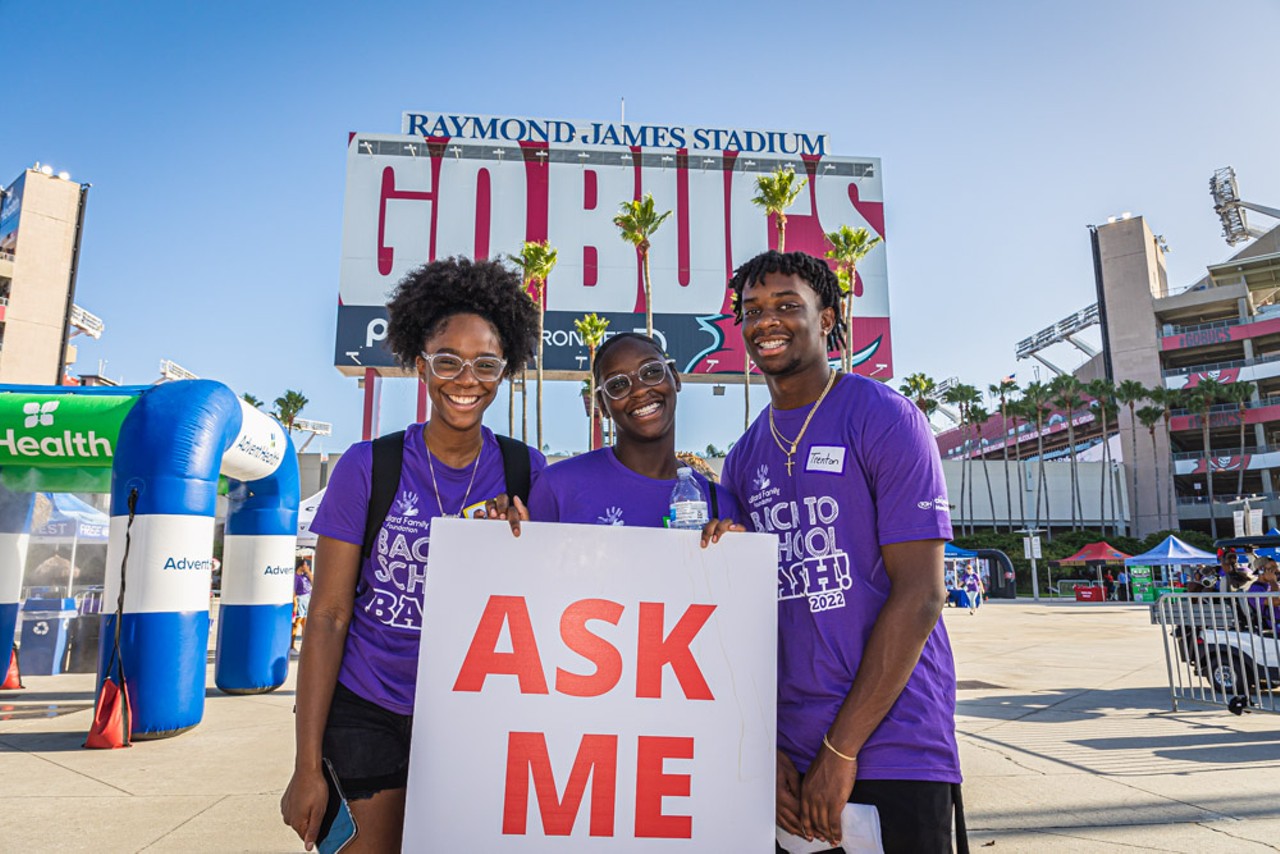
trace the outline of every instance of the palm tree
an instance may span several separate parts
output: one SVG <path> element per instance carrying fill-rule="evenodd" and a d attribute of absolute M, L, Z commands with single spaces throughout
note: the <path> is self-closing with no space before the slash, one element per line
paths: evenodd
<path fill-rule="evenodd" d="M 1176 510 L 1175 469 L 1173 463 L 1173 447 L 1171 437 L 1171 424 L 1172 410 L 1185 407 L 1186 403 L 1184 391 L 1180 389 L 1173 389 L 1161 386 L 1149 389 L 1148 393 L 1149 399 L 1162 408 L 1164 423 L 1164 430 L 1168 452 L 1168 469 L 1170 494 L 1166 496 L 1169 500 L 1168 506 L 1170 515 L 1174 515 Z"/>
<path fill-rule="evenodd" d="M 1110 460 L 1108 426 L 1109 420 L 1115 405 L 1115 386 L 1110 378 L 1100 377 L 1087 384 L 1086 391 L 1095 400 L 1097 416 L 1101 421 L 1103 475 L 1100 480 L 1100 496 L 1099 515 L 1101 521 L 1107 519 L 1106 502 L 1107 487 L 1110 480 Z M 1106 523 L 1102 521 L 1099 528 L 1105 531 Z M 1114 511 L 1110 517 L 1114 522 Z M 1112 506 L 1114 510 L 1114 489 Z"/>
<path fill-rule="evenodd" d="M 1150 438 L 1155 480 L 1155 492 L 1158 520 L 1163 520 L 1164 516 L 1160 488 L 1160 482 L 1155 433 L 1155 426 L 1164 415 L 1164 410 L 1158 406 L 1145 406 L 1137 410 L 1136 416 L 1148 430 Z"/>
<path fill-rule="evenodd" d="M 1126 460 L 1129 492 L 1132 503 L 1130 526 L 1130 535 L 1136 537 L 1139 514 L 1139 500 L 1137 486 L 1136 457 L 1136 432 L 1137 420 L 1135 412 L 1137 404 L 1149 398 L 1149 390 L 1137 380 L 1128 379 L 1122 381 L 1117 385 L 1115 395 L 1117 402 L 1128 407 L 1131 424 L 1131 445 L 1135 459 L 1132 463 Z"/>
<path fill-rule="evenodd" d="M 251 406 L 260 410 L 264 403 L 265 402 L 250 393 L 246 392 L 242 395 L 242 399 Z"/>
<path fill-rule="evenodd" d="M 1213 462 L 1210 432 L 1211 409 L 1222 396 L 1225 390 L 1222 384 L 1213 379 L 1204 378 L 1190 391 L 1188 406 L 1199 414 L 1201 429 L 1211 528 L 1212 537 L 1217 539 L 1216 515 L 1214 505 Z"/>
<path fill-rule="evenodd" d="M 556 265 L 558 252 L 546 241 L 525 241 L 519 255 L 508 255 L 509 259 L 520 271 L 524 288 L 538 306 L 538 335 L 536 372 L 537 394 L 536 410 L 537 430 L 537 444 L 540 449 L 543 445 L 543 409 L 544 351 L 543 330 L 546 306 L 546 290 L 549 276 Z"/>
<path fill-rule="evenodd" d="M 1238 382 L 1227 385 L 1224 390 L 1224 396 L 1227 401 L 1235 404 L 1239 425 L 1239 434 L 1241 453 L 1243 455 L 1246 442 L 1246 433 L 1245 412 L 1247 404 L 1251 402 L 1256 388 L 1255 384 L 1247 382 Z M 1245 467 L 1242 463 L 1238 470 L 1237 498 L 1243 493 L 1243 483 Z"/>
<path fill-rule="evenodd" d="M 969 505 L 967 514 L 964 505 L 968 475 L 971 465 L 969 442 L 966 428 L 971 424 L 970 411 L 973 404 L 981 402 L 980 394 L 974 386 L 966 384 L 956 384 L 945 393 L 944 400 L 956 406 L 960 416 L 959 428 L 964 439 L 961 461 L 961 489 L 960 500 L 962 533 L 965 528 L 965 522 L 967 518 L 969 531 L 973 532 L 972 505 L 972 485 L 968 486 Z"/>
<path fill-rule="evenodd" d="M 1050 503 L 1046 485 L 1043 434 L 1044 418 L 1051 411 L 1047 405 L 1050 394 L 1048 387 L 1037 381 L 1029 384 L 1024 391 L 1023 402 L 1026 408 L 1024 413 L 1029 420 L 1034 419 L 1036 426 L 1037 438 L 1038 478 L 1036 496 L 1035 527 L 1039 529 L 1040 521 L 1041 498 L 1043 494 L 1047 538 L 1052 541 L 1052 523 Z"/>
<path fill-rule="evenodd" d="M 655 203 L 651 193 L 646 193 L 641 200 L 633 200 L 621 203 L 619 212 L 612 221 L 620 230 L 622 239 L 636 247 L 642 264 L 645 299 L 646 334 L 652 338 L 653 332 L 651 285 L 649 254 L 651 237 L 671 214 L 670 210 L 660 214 L 656 212 Z"/>
<path fill-rule="evenodd" d="M 288 390 L 281 396 L 276 398 L 274 402 L 275 409 L 273 414 L 290 433 L 295 421 L 309 401 L 302 393 L 292 390 Z"/>
<path fill-rule="evenodd" d="M 936 383 L 933 378 L 923 373 L 915 373 L 905 377 L 898 390 L 907 397 L 928 417 L 936 410 L 938 404 L 933 395 L 936 388 Z"/>
<path fill-rule="evenodd" d="M 588 450 L 594 450 L 596 411 L 596 403 L 594 373 L 594 362 L 597 349 L 603 342 L 605 333 L 609 325 L 609 320 L 600 318 L 596 313 L 590 313 L 579 319 L 574 321 L 575 328 L 587 347 L 589 356 L 588 371 L 588 396 L 589 400 L 588 421 Z"/>
<path fill-rule="evenodd" d="M 796 174 L 793 168 L 777 169 L 773 173 L 759 176 L 756 181 L 756 195 L 751 199 L 752 203 L 765 210 L 766 216 L 773 215 L 777 218 L 778 252 L 785 252 L 786 211 L 795 201 L 801 191 L 807 183 L 807 178 L 796 183 Z"/>
<path fill-rule="evenodd" d="M 956 407 L 959 415 L 959 422 L 957 428 L 962 439 L 960 462 L 961 470 L 960 492 L 957 506 L 960 512 L 960 529 L 962 537 L 966 533 L 965 522 L 966 517 L 964 503 L 966 484 L 966 460 L 968 449 L 967 418 L 966 409 L 962 401 L 964 397 L 963 388 L 959 385 L 953 385 L 944 394 L 944 401 Z"/>
<path fill-rule="evenodd" d="M 1050 384 L 1050 388 L 1054 394 L 1051 403 L 1065 412 L 1068 432 L 1068 451 L 1070 464 L 1072 515 L 1072 530 L 1077 530 L 1077 519 L 1083 516 L 1080 497 L 1076 451 L 1074 439 L 1074 414 L 1085 402 L 1081 394 L 1082 384 L 1073 375 L 1063 374 L 1054 377 Z"/>
<path fill-rule="evenodd" d="M 991 524 L 993 531 L 999 531 L 995 519 L 994 497 L 989 472 L 988 462 L 982 447 L 983 440 L 982 433 L 986 423 L 991 417 L 991 413 L 979 403 L 971 404 L 969 411 L 969 418 L 974 431 L 988 493 Z"/>
<path fill-rule="evenodd" d="M 1014 440 L 1015 462 L 1019 476 L 1019 491 L 1020 523 L 1022 528 L 1026 528 L 1025 489 L 1025 478 L 1022 466 L 1020 447 L 1020 428 L 1019 421 L 1027 418 L 1026 409 L 1023 399 L 1012 399 L 1003 405 L 1009 417 L 1013 419 L 1014 431 Z M 1006 481 L 1007 479 L 1007 463 L 1006 465 Z"/>
<path fill-rule="evenodd" d="M 1003 379 L 997 384 L 988 385 L 988 392 L 992 397 L 998 397 L 1003 439 L 1002 446 L 1002 456 L 1005 477 L 1007 518 L 1009 531 L 1013 532 L 1011 491 L 1008 464 L 1008 446 L 1009 442 L 1008 423 L 1008 395 L 1016 391 L 1018 387 L 1012 376 Z"/>
<path fill-rule="evenodd" d="M 842 349 L 842 369 L 847 373 L 852 371 L 853 340 L 852 335 L 854 300 L 857 295 L 857 264 L 881 241 L 881 237 L 875 236 L 866 228 L 853 229 L 847 225 L 842 225 L 835 231 L 826 233 L 825 237 L 831 248 L 825 253 L 826 257 L 835 261 L 837 274 L 842 294 L 841 312 L 845 326 L 845 340 Z"/>

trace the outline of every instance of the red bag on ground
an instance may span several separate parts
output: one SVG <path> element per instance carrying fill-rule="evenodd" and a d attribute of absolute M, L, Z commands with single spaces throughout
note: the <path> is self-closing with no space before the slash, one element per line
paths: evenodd
<path fill-rule="evenodd" d="M 25 688 L 21 681 L 20 669 L 17 649 L 15 647 L 11 652 L 11 656 L 6 675 L 3 684 L 0 684 L 0 690 L 17 689 L 21 689 Z"/>
<path fill-rule="evenodd" d="M 94 719 L 83 747 L 94 749 L 113 749 L 131 746 L 132 725 L 131 720 L 131 712 L 127 692 L 118 685 L 109 674 L 103 681 L 95 707 Z"/>

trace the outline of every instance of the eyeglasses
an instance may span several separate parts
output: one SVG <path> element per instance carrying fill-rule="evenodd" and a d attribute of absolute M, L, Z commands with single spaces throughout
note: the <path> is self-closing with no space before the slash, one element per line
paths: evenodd
<path fill-rule="evenodd" d="M 446 380 L 457 379 L 467 367 L 471 368 L 473 376 L 480 382 L 496 382 L 501 380 L 507 361 L 504 359 L 492 356 L 481 356 L 474 359 L 463 359 L 453 354 L 443 353 L 429 354 L 422 351 L 421 356 L 428 366 L 432 375 L 439 379 Z"/>
<path fill-rule="evenodd" d="M 667 375 L 668 367 L 675 363 L 671 360 L 653 360 L 643 364 L 634 372 L 616 374 L 604 379 L 601 388 L 610 399 L 617 400 L 623 399 L 631 392 L 633 384 L 632 377 L 637 378 L 642 385 L 650 387 L 656 386 L 663 382 Z"/>

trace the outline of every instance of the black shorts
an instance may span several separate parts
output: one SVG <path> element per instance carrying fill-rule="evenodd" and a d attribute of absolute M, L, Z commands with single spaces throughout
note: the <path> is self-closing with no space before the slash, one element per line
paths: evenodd
<path fill-rule="evenodd" d="M 851 803 L 875 805 L 879 814 L 884 854 L 950 854 L 952 850 L 952 817 L 958 801 L 959 785 L 940 782 L 914 781 L 861 780 L 856 783 L 849 799 Z M 784 850 L 778 845 L 777 854 L 783 854 Z M 837 852 L 843 849 L 829 849 Z"/>
<path fill-rule="evenodd" d="M 323 737 L 322 755 L 332 763 L 348 800 L 367 799 L 381 791 L 406 787 L 413 716 L 394 713 L 358 695 L 339 682 L 336 686 Z"/>

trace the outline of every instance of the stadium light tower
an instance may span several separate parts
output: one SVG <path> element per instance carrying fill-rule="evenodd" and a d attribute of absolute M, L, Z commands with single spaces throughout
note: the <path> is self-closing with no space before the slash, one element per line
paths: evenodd
<path fill-rule="evenodd" d="M 1214 204 L 1214 209 L 1222 221 L 1223 235 L 1227 243 L 1232 246 L 1249 239 L 1261 236 L 1266 231 L 1248 225 L 1245 210 L 1251 210 L 1280 220 L 1280 209 L 1273 208 L 1244 201 L 1240 198 L 1234 168 L 1229 166 L 1215 171 L 1210 180 L 1210 191 Z"/>

